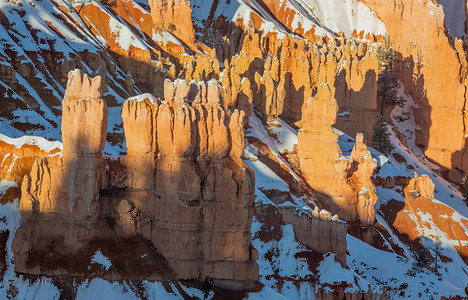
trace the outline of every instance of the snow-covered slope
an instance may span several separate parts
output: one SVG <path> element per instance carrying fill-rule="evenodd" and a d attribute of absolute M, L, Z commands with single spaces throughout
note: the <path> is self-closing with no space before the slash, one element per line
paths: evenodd
<path fill-rule="evenodd" d="M 198 25 L 202 26 L 204 20 L 225 17 L 227 20 L 247 26 L 254 24 L 257 28 L 266 32 L 279 32 L 283 33 L 294 32 L 302 34 L 314 30 L 315 34 L 332 36 L 341 31 L 347 36 L 351 36 L 354 31 L 381 35 L 385 35 L 385 26 L 371 10 L 364 3 L 354 0 L 330 0 L 326 1 L 314 0 L 287 0 L 281 1 L 259 0 L 246 1 L 242 0 L 211 0 L 207 1 L 201 0 L 191 1 L 194 17 Z M 256 17 L 260 18 L 262 22 L 258 22 Z"/>

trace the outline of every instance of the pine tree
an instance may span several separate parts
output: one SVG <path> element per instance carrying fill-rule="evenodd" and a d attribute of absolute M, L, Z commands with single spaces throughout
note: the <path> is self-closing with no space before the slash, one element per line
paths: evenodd
<path fill-rule="evenodd" d="M 382 46 L 377 49 L 377 56 L 379 63 L 379 70 L 378 81 L 381 85 L 377 95 L 381 99 L 381 103 L 380 112 L 383 116 L 384 110 L 386 105 L 398 105 L 402 106 L 404 103 L 404 98 L 400 97 L 397 97 L 397 90 L 398 82 L 396 76 L 398 71 L 395 66 L 395 62 L 397 58 L 398 54 L 392 47 L 392 43 L 389 37 L 386 37 Z"/>
<path fill-rule="evenodd" d="M 204 295 L 204 299 L 207 299 L 209 296 L 212 289 L 214 285 L 214 279 L 207 276 L 202 284 L 202 291 Z"/>
<path fill-rule="evenodd" d="M 428 261 L 427 253 L 425 248 L 421 246 L 420 251 L 419 251 L 416 263 L 416 266 L 420 272 L 422 269 L 427 267 Z"/>
<path fill-rule="evenodd" d="M 439 271 L 440 265 L 441 246 L 440 238 L 438 237 L 437 236 L 433 244 L 434 256 L 434 268 L 436 275 L 440 276 L 441 275 Z"/>
<path fill-rule="evenodd" d="M 387 124 L 383 115 L 380 115 L 376 123 L 375 123 L 373 128 L 374 132 L 372 138 L 371 147 L 372 147 L 377 150 L 384 154 L 389 154 L 394 148 L 390 141 L 389 134 L 387 130 Z"/>

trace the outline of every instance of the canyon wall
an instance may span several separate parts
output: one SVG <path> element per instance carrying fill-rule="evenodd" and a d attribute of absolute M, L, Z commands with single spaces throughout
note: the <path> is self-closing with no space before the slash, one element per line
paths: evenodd
<path fill-rule="evenodd" d="M 416 142 L 418 146 L 425 150 L 425 154 L 432 160 L 446 168 L 450 169 L 454 168 L 465 171 L 468 169 L 468 162 L 464 154 L 466 150 L 466 87 L 467 83 L 466 60 L 466 53 L 463 47 L 463 41 L 451 37 L 445 25 L 445 16 L 442 4 L 427 0 L 421 1 L 410 0 L 390 1 L 363 0 L 384 22 L 395 49 L 401 53 L 403 61 L 401 65 L 402 71 L 401 79 L 405 85 L 405 92 L 413 96 L 417 107 L 414 112 L 416 122 L 419 127 L 417 131 Z M 460 180 L 460 176 L 453 172 L 453 179 Z"/>
<path fill-rule="evenodd" d="M 321 84 L 326 83 L 331 86 L 335 87 L 339 110 L 339 117 L 335 125 L 349 135 L 354 135 L 359 132 L 363 132 L 365 136 L 371 137 L 373 132 L 373 126 L 377 118 L 377 78 L 378 62 L 375 49 L 363 43 L 343 39 L 321 40 L 315 43 L 304 39 L 287 36 L 280 41 L 270 40 L 250 30 L 244 38 L 240 53 L 232 58 L 230 64 L 230 73 L 235 72 L 248 78 L 252 84 L 252 100 L 256 109 L 270 119 L 278 117 L 291 122 L 299 121 L 302 116 L 302 108 L 304 101 L 315 95 Z M 266 49 L 260 53 L 259 49 Z"/>
<path fill-rule="evenodd" d="M 191 5 L 189 1 L 183 0 L 170 0 L 166 1 L 154 0 L 148 1 L 151 11 L 151 16 L 153 21 L 153 25 L 162 27 L 175 35 L 189 46 L 194 48 L 195 42 L 195 34 L 193 26 Z"/>

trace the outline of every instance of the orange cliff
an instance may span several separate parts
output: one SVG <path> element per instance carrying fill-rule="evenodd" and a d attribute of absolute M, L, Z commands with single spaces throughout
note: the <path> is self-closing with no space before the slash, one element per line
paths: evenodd
<path fill-rule="evenodd" d="M 240 82 L 235 79 L 235 74 L 248 78 L 251 84 L 252 101 L 256 109 L 268 119 L 273 119 L 278 117 L 291 122 L 299 121 L 302 116 L 302 108 L 304 101 L 313 96 L 321 84 L 325 82 L 336 89 L 336 98 L 338 102 L 339 114 L 336 125 L 341 130 L 350 135 L 355 135 L 361 131 L 367 137 L 371 137 L 373 132 L 373 126 L 377 119 L 377 84 L 378 62 L 375 48 L 364 43 L 353 40 L 335 39 L 325 42 L 321 41 L 316 43 L 297 37 L 287 36 L 280 41 L 271 41 L 260 34 L 249 30 L 241 42 L 241 52 L 232 58 L 224 71 L 221 81 L 226 88 L 230 87 L 230 82 Z"/>
<path fill-rule="evenodd" d="M 358 221 L 362 224 L 373 224 L 375 220 L 375 204 L 377 200 L 375 188 L 370 179 L 377 164 L 363 142 L 363 134 L 357 134 L 356 143 L 352 151 L 351 157 L 343 157 L 338 142 L 338 134 L 334 132 L 332 126 L 336 121 L 337 103 L 334 97 L 334 89 L 324 83 L 319 88 L 316 95 L 305 103 L 303 107 L 303 117 L 301 121 L 301 128 L 298 134 L 298 151 L 300 166 L 306 180 L 313 189 L 329 197 L 323 204 L 330 211 L 337 214 L 342 218 L 349 221 Z"/>
<path fill-rule="evenodd" d="M 166 1 L 154 0 L 150 0 L 148 4 L 150 5 L 152 21 L 155 26 L 159 26 L 171 32 L 193 49 L 195 46 L 195 33 L 192 18 L 192 10 L 189 1 L 183 0 L 170 0 Z"/>
<path fill-rule="evenodd" d="M 39 275 L 108 276 L 123 278 L 129 274 L 144 278 L 158 278 L 171 271 L 179 279 L 202 279 L 208 276 L 215 278 L 219 285 L 234 289 L 251 287 L 258 278 L 258 267 L 256 263 L 256 251 L 250 244 L 250 228 L 254 210 L 254 174 L 241 159 L 244 147 L 243 113 L 236 110 L 232 113 L 221 106 L 219 86 L 217 82 L 190 84 L 184 81 L 165 82 L 165 100 L 161 101 L 148 94 L 129 99 L 124 105 L 122 115 L 129 154 L 120 160 L 104 159 L 101 154 L 106 136 L 107 107 L 100 97 L 100 77 L 90 79 L 79 71 L 72 71 L 70 75 L 63 105 L 62 131 L 63 135 L 63 156 L 37 158 L 29 175 L 24 178 L 20 203 L 23 221 L 15 236 L 12 249 L 15 254 L 15 269 L 19 272 Z M 163 257 L 154 257 L 152 268 L 132 268 L 139 265 L 138 258 L 119 273 L 82 269 L 80 260 L 89 259 L 93 245 L 100 244 L 102 248 L 119 249 L 128 255 L 139 250 L 122 244 L 121 240 L 142 239 L 139 243 L 152 245 Z M 49 264 L 36 260 L 45 250 L 52 253 Z M 112 264 L 119 264 L 118 257 L 111 257 Z"/>
<path fill-rule="evenodd" d="M 401 79 L 405 85 L 405 92 L 413 96 L 417 107 L 414 111 L 416 123 L 419 127 L 417 131 L 416 141 L 417 145 L 424 149 L 427 157 L 446 168 L 468 171 L 468 161 L 466 157 L 466 124 L 466 98 L 467 72 L 466 52 L 463 48 L 463 42 L 457 39 L 453 40 L 445 26 L 445 17 L 442 4 L 426 0 L 422 1 L 410 0 L 395 1 L 363 0 L 365 4 L 378 15 L 380 19 L 384 22 L 395 49 L 401 53 L 403 61 Z M 459 175 L 451 179 L 460 180 Z M 455 171 L 450 175 L 456 175 Z"/>

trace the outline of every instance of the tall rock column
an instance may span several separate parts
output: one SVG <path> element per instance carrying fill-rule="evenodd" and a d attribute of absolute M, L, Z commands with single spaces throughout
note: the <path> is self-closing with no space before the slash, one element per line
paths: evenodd
<path fill-rule="evenodd" d="M 103 161 L 101 151 L 104 149 L 107 131 L 107 106 L 100 94 L 101 77 L 90 79 L 86 74 L 82 74 L 78 69 L 69 73 L 66 93 L 62 105 L 63 177 L 62 191 L 69 205 L 61 212 L 72 217 L 76 221 L 83 222 L 92 219 L 96 222 L 99 212 L 99 192 L 101 188 L 102 178 L 101 180 Z"/>
<path fill-rule="evenodd" d="M 336 120 L 337 104 L 334 98 L 334 89 L 324 83 L 319 88 L 316 95 L 305 103 L 302 110 L 301 128 L 298 133 L 299 161 L 304 177 L 313 189 L 330 197 L 332 202 L 322 204 L 330 211 L 337 214 L 343 219 L 350 221 L 358 221 L 364 225 L 373 224 L 375 220 L 375 211 L 374 207 L 377 200 L 375 188 L 370 179 L 377 163 L 372 157 L 370 152 L 363 142 L 363 134 L 357 134 L 356 143 L 350 158 L 342 155 L 338 142 L 338 136 L 332 128 Z"/>
<path fill-rule="evenodd" d="M 99 212 L 99 193 L 101 186 L 101 170 L 103 163 L 101 152 L 104 148 L 107 130 L 107 105 L 100 97 L 100 77 L 91 79 L 81 73 L 78 69 L 69 73 L 66 93 L 62 105 L 62 125 L 63 157 L 41 158 L 34 163 L 31 174 L 25 176 L 21 204 L 22 212 L 57 213 L 79 223 L 96 222 Z"/>
<path fill-rule="evenodd" d="M 337 105 L 334 95 L 334 88 L 325 83 L 319 87 L 315 97 L 311 98 L 303 104 L 302 113 L 301 128 L 298 134 L 298 140 L 300 165 L 305 178 L 312 188 L 331 197 L 334 208 L 333 212 L 338 214 L 342 218 L 349 220 L 356 218 L 353 197 L 353 190 L 348 184 L 346 177 L 346 171 L 349 167 L 350 161 L 343 157 L 338 142 L 338 136 L 333 130 L 332 125 L 336 122 Z"/>
<path fill-rule="evenodd" d="M 352 150 L 351 157 L 356 167 L 354 172 L 349 179 L 355 193 L 357 217 L 362 225 L 372 225 L 375 221 L 375 205 L 377 201 L 377 195 L 375 189 L 375 187 L 371 181 L 371 177 L 375 168 L 377 167 L 377 161 L 371 157 L 371 153 L 367 148 L 363 141 L 365 137 L 361 134 L 357 134 L 356 139 L 356 143 Z"/>
<path fill-rule="evenodd" d="M 127 156 L 123 159 L 123 163 L 127 168 L 128 172 L 127 183 L 128 186 L 136 189 L 153 189 L 155 177 L 155 161 L 157 154 L 157 145 L 156 124 L 159 107 L 159 100 L 148 94 L 144 94 L 139 96 L 128 99 L 123 105 L 122 112 L 122 117 L 126 141 L 127 151 Z"/>
<path fill-rule="evenodd" d="M 71 273 L 69 260 L 63 258 L 77 251 L 89 242 L 94 236 L 100 214 L 99 200 L 104 162 L 101 152 L 104 148 L 107 130 L 107 106 L 100 96 L 100 76 L 92 79 L 76 70 L 69 73 L 67 88 L 62 105 L 62 126 L 63 156 L 37 158 L 29 175 L 24 176 L 20 204 L 22 223 L 16 232 L 12 247 L 15 256 L 15 268 L 17 272 L 41 275 L 62 275 Z M 59 258 L 55 269 L 48 264 L 41 261 L 35 261 L 33 257 L 45 252 Z"/>

